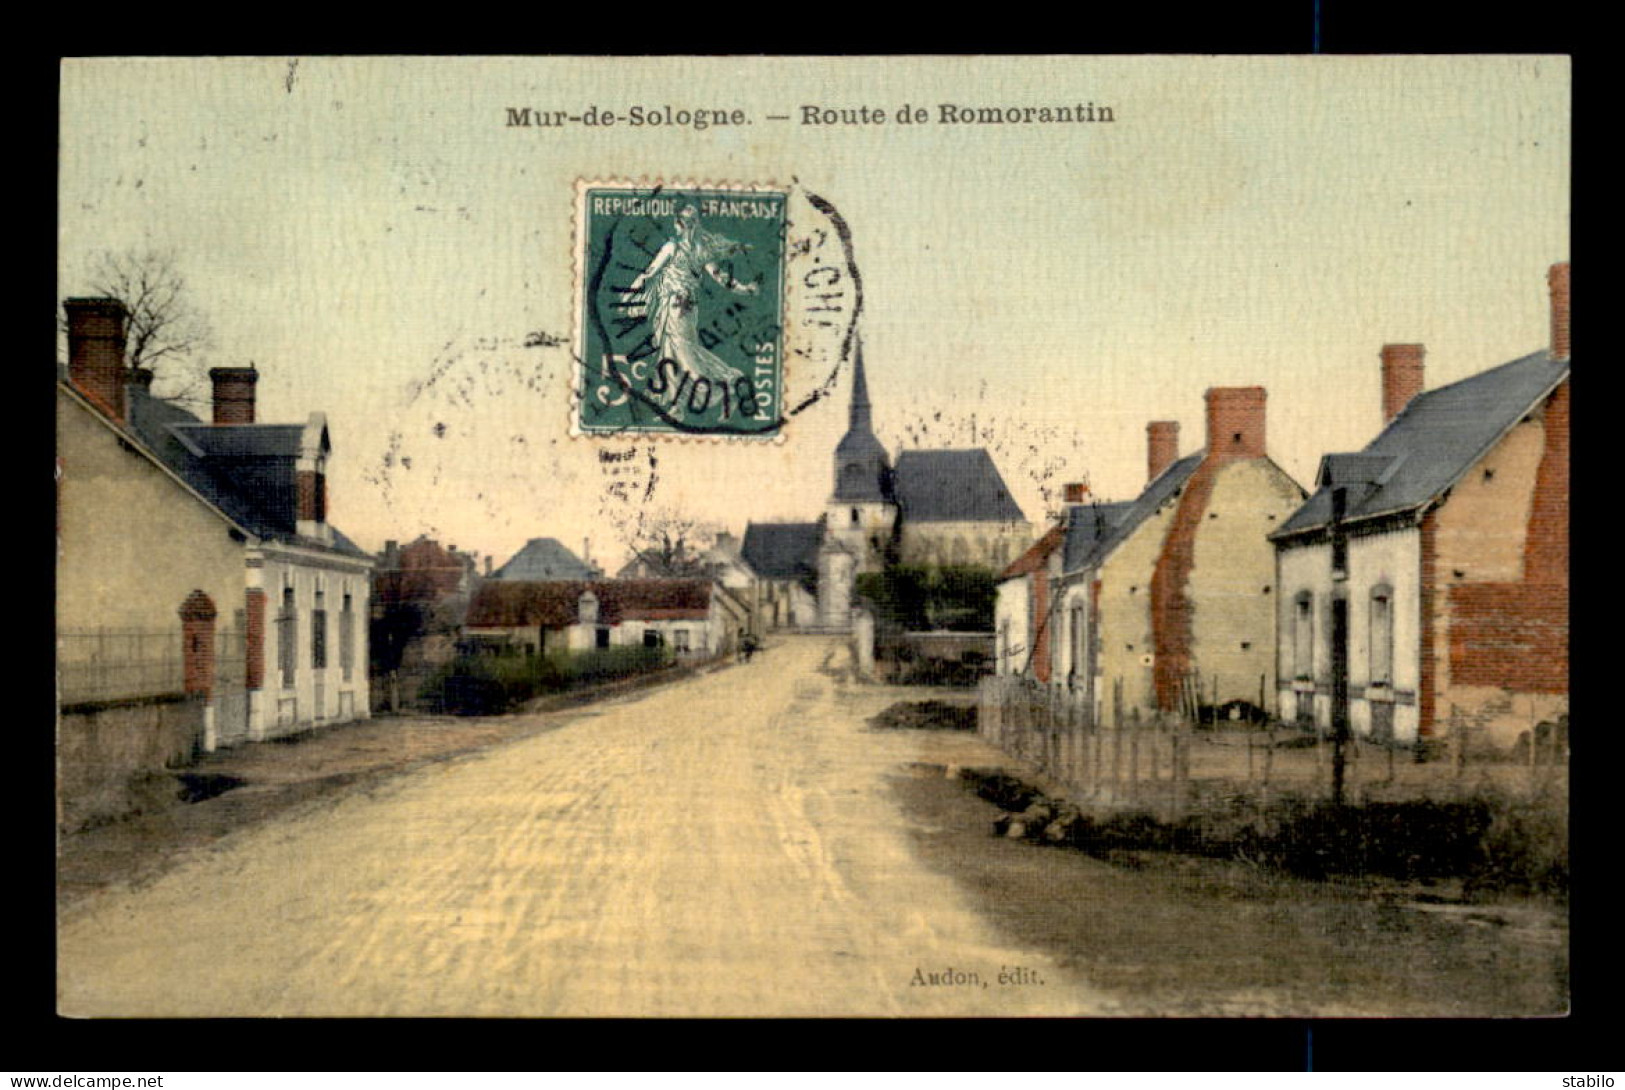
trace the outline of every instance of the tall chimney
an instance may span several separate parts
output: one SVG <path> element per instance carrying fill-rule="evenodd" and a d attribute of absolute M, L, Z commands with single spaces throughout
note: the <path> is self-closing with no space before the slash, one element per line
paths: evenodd
<path fill-rule="evenodd" d="M 1227 460 L 1261 457 L 1265 456 L 1265 414 L 1266 392 L 1262 386 L 1211 388 L 1206 392 L 1207 418 L 1207 440 L 1206 457 Z"/>
<path fill-rule="evenodd" d="M 1148 482 L 1157 479 L 1178 457 L 1179 437 L 1179 425 L 1177 421 L 1154 421 L 1147 424 L 1148 448 Z"/>
<path fill-rule="evenodd" d="M 121 421 L 125 418 L 125 372 L 124 357 L 127 311 L 122 302 L 112 298 L 69 298 L 64 303 L 68 322 L 69 378 L 72 385 L 92 400 L 105 412 Z"/>
<path fill-rule="evenodd" d="M 218 425 L 254 424 L 255 420 L 255 389 L 258 377 L 257 370 L 251 365 L 247 367 L 218 367 L 210 369 L 209 376 L 213 385 L 213 424 Z"/>
<path fill-rule="evenodd" d="M 1548 276 L 1551 305 L 1551 355 L 1554 359 L 1565 360 L 1570 359 L 1570 266 L 1568 261 L 1551 265 Z"/>
<path fill-rule="evenodd" d="M 1383 424 L 1392 421 L 1425 387 L 1424 369 L 1425 347 L 1420 344 L 1386 344 L 1381 349 Z"/>

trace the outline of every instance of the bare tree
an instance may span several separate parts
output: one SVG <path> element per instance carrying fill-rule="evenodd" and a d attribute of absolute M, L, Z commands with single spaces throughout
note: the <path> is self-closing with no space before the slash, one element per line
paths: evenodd
<path fill-rule="evenodd" d="M 209 398 L 206 370 L 200 355 L 211 346 L 212 336 L 208 321 L 193 304 L 174 252 L 150 249 L 133 249 L 119 252 L 106 251 L 93 258 L 87 282 L 91 294 L 120 299 L 128 311 L 126 358 L 131 368 L 145 368 L 154 372 L 154 396 L 190 406 L 206 406 Z"/>
<path fill-rule="evenodd" d="M 665 507 L 639 507 L 633 516 L 618 521 L 617 529 L 633 558 L 627 568 L 647 577 L 668 578 L 697 577 L 710 575 L 711 565 L 705 554 L 716 539 L 718 527 Z"/>

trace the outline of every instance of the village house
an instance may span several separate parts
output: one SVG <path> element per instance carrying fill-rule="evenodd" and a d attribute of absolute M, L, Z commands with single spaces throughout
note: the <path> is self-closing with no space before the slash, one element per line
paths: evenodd
<path fill-rule="evenodd" d="M 413 670 L 441 664 L 455 658 L 455 646 L 478 578 L 478 557 L 441 544 L 424 534 L 402 547 L 396 540 L 387 541 L 374 569 L 372 603 L 372 659 L 375 676 L 400 669 Z"/>
<path fill-rule="evenodd" d="M 554 537 L 531 538 L 514 556 L 488 577 L 495 580 L 525 582 L 603 579 L 603 572 L 589 562 L 578 557 Z M 587 555 L 587 543 L 584 541 L 584 555 Z"/>
<path fill-rule="evenodd" d="M 1381 350 L 1383 429 L 1360 453 L 1325 455 L 1317 473 L 1315 493 L 1272 535 L 1277 551 L 1279 712 L 1283 718 L 1381 741 L 1414 744 L 1444 739 L 1452 721 L 1481 730 L 1492 745 L 1507 746 L 1537 723 L 1566 713 L 1568 700 L 1569 265 L 1563 262 L 1550 269 L 1551 341 L 1549 347 L 1443 387 L 1424 391 L 1424 346 L 1391 344 Z"/>
<path fill-rule="evenodd" d="M 754 579 L 750 597 L 754 631 L 758 632 L 816 624 L 818 615 L 817 591 L 819 550 L 824 538 L 823 523 L 753 523 L 747 523 L 741 550 L 741 560 Z"/>
<path fill-rule="evenodd" d="M 1115 687 L 1120 687 L 1123 711 L 1174 711 L 1192 704 L 1262 707 L 1274 687 L 1274 553 L 1266 535 L 1302 503 L 1303 491 L 1266 453 L 1266 392 L 1260 387 L 1211 388 L 1206 394 L 1207 446 L 1196 454 L 1178 457 L 1178 423 L 1159 420 L 1148 425 L 1148 486 L 1133 502 L 1090 504 L 1080 487 L 1069 488 L 1063 522 L 1007 570 L 999 588 L 997 669 L 1064 686 L 1084 698 L 1097 715 L 1107 714 Z"/>
<path fill-rule="evenodd" d="M 680 659 L 700 659 L 733 652 L 749 623 L 749 605 L 711 578 L 524 582 L 499 580 L 485 582 L 474 595 L 464 628 L 465 644 L 491 652 L 542 655 L 619 647 L 667 647 Z"/>
<path fill-rule="evenodd" d="M 754 523 L 747 527 L 743 558 L 761 582 L 766 627 L 818 627 L 844 631 L 850 624 L 857 576 L 886 570 L 891 565 L 1001 569 L 1028 547 L 1033 530 L 986 449 L 901 451 L 895 464 L 874 432 L 861 341 L 855 355 L 848 428 L 833 453 L 833 488 L 821 519 L 814 523 Z"/>
<path fill-rule="evenodd" d="M 72 794 L 70 766 L 116 777 L 188 759 L 195 751 L 282 735 L 368 715 L 367 626 L 371 560 L 328 521 L 326 471 L 331 445 L 324 415 L 314 412 L 304 424 L 272 425 L 255 422 L 256 369 L 213 368 L 213 414 L 210 423 L 150 395 L 151 372 L 128 368 L 124 355 L 127 311 L 114 299 L 67 299 L 69 361 L 57 391 L 59 739 L 65 794 Z M 169 732 L 162 757 L 139 740 L 148 731 Z M 176 694 L 189 694 L 188 712 L 165 704 Z"/>

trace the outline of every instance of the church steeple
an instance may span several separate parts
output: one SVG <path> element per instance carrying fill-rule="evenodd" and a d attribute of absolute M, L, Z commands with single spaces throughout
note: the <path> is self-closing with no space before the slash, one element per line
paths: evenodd
<path fill-rule="evenodd" d="M 861 338 L 857 338 L 856 345 L 852 397 L 849 412 L 849 433 L 861 431 L 872 434 L 872 411 L 868 393 L 865 373 Z"/>
<path fill-rule="evenodd" d="M 868 391 L 860 338 L 856 345 L 848 430 L 835 450 L 835 500 L 845 502 L 889 502 L 891 498 L 890 463 L 885 449 L 873 432 L 871 404 Z"/>

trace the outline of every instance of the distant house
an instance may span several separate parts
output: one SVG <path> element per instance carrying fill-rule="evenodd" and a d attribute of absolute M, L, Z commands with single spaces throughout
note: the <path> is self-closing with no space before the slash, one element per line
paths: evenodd
<path fill-rule="evenodd" d="M 1564 714 L 1568 705 L 1569 267 L 1565 262 L 1550 269 L 1552 339 L 1549 347 L 1443 387 L 1424 392 L 1422 345 L 1387 345 L 1382 352 L 1383 430 L 1359 453 L 1325 455 L 1317 473 L 1315 493 L 1272 535 L 1277 551 L 1279 708 L 1281 716 L 1329 730 L 1344 723 L 1358 735 L 1410 744 L 1443 737 L 1453 716 L 1505 746 L 1540 720 Z"/>
<path fill-rule="evenodd" d="M 1275 609 L 1273 549 L 1266 535 L 1302 503 L 1303 490 L 1268 457 L 1265 444 L 1265 391 L 1260 387 L 1212 388 L 1206 394 L 1207 448 L 1179 459 L 1176 423 L 1162 420 L 1148 425 L 1148 485 L 1134 501 L 1091 505 L 1074 492 L 1064 518 L 1064 532 L 1037 555 L 1031 551 L 1008 570 L 1000 587 L 998 669 L 1065 686 L 1083 696 L 1099 715 L 1109 714 L 1114 692 L 1120 691 L 1123 710 L 1176 711 L 1193 698 L 1206 705 L 1267 702 L 1273 683 Z"/>
<path fill-rule="evenodd" d="M 213 368 L 213 417 L 210 423 L 150 395 L 151 372 L 129 369 L 124 358 L 126 311 L 116 299 L 67 299 L 69 358 L 67 373 L 57 386 L 58 488 L 57 616 L 62 707 L 106 709 L 132 699 L 154 701 L 172 691 L 191 694 L 203 713 L 192 748 L 203 749 L 282 735 L 368 715 L 368 632 L 371 559 L 329 522 L 326 470 L 332 447 L 324 415 L 315 412 L 301 425 L 256 422 L 256 369 Z M 174 674 L 152 660 L 172 631 Z"/>
<path fill-rule="evenodd" d="M 494 651 L 538 655 L 628 646 L 668 647 L 679 657 L 707 657 L 734 651 L 749 620 L 748 604 L 711 579 L 670 579 L 521 582 L 498 579 L 484 583 L 474 595 L 464 627 L 466 642 Z"/>
<path fill-rule="evenodd" d="M 502 581 L 520 582 L 587 580 L 602 578 L 602 572 L 576 556 L 554 537 L 531 538 L 513 557 L 494 572 L 489 578 Z"/>
<path fill-rule="evenodd" d="M 752 611 L 755 629 L 760 632 L 817 623 L 818 553 L 824 537 L 822 522 L 806 523 L 748 523 L 741 548 L 741 560 L 756 580 L 752 596 Z"/>
<path fill-rule="evenodd" d="M 1074 567 L 1080 566 L 1080 559 L 1102 538 L 1113 522 L 1130 508 L 1131 504 L 1089 502 L 1087 487 L 1080 482 L 1065 485 L 1063 514 L 1055 525 L 999 575 L 995 613 L 997 674 L 1028 675 L 1046 683 L 1052 680 L 1054 660 L 1052 641 L 1055 626 L 1051 608 L 1053 594 L 1071 556 Z"/>
<path fill-rule="evenodd" d="M 403 547 L 391 539 L 376 559 L 372 597 L 373 659 L 376 669 L 383 672 L 441 663 L 455 656 L 455 642 L 478 578 L 476 556 L 445 546 L 426 536 L 420 536 Z"/>

